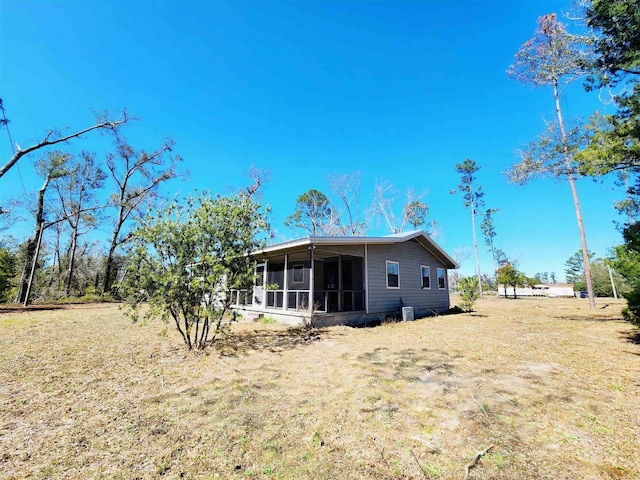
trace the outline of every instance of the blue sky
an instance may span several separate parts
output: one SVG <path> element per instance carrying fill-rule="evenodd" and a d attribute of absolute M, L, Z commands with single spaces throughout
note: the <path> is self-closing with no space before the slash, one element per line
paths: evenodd
<path fill-rule="evenodd" d="M 572 1 L 335 1 L 62 1 L 0 0 L 0 89 L 14 141 L 25 147 L 41 139 L 50 127 L 79 129 L 92 123 L 92 110 L 118 111 L 125 108 L 140 120 L 124 130 L 134 147 L 151 150 L 168 137 L 173 138 L 190 176 L 167 187 L 170 194 L 206 189 L 216 192 L 247 182 L 241 175 L 253 165 L 272 172 L 262 199 L 272 207 L 272 223 L 279 240 L 302 235 L 283 226 L 283 219 L 293 210 L 297 196 L 313 187 L 329 193 L 328 175 L 362 172 L 363 206 L 368 208 L 376 179 L 391 182 L 401 194 L 408 188 L 427 193 L 425 199 L 440 231 L 437 241 L 451 254 L 467 251 L 461 262 L 463 275 L 473 273 L 470 218 L 459 197 L 448 193 L 460 183 L 454 165 L 470 157 L 481 166 L 477 179 L 484 189 L 486 206 L 501 209 L 495 217 L 498 245 L 528 273 L 555 271 L 562 279 L 565 260 L 581 246 L 568 184 L 539 179 L 523 187 L 507 183 L 503 174 L 517 159 L 516 151 L 544 131 L 544 120 L 553 120 L 553 102 L 550 89 L 522 86 L 504 74 L 519 46 L 533 35 L 538 15 L 568 10 Z M 590 250 L 603 257 L 621 238 L 613 222 L 620 219 L 611 206 L 624 193 L 609 180 L 599 183 L 584 178 L 578 182 Z M 12 196 L 33 197 L 41 182 L 33 172 L 34 156 L 26 157 L 0 181 L 0 202 Z M 566 118 L 604 109 L 596 93 L 586 94 L 578 83 L 563 92 Z M 105 139 L 96 134 L 67 147 L 105 152 Z M 34 226 L 26 220 L 3 234 L 26 235 Z M 9 142 L 4 131 L 0 135 L 0 159 L 12 156 Z M 489 254 L 481 243 L 481 268 L 488 273 L 492 268 Z M 381 226 L 370 233 L 387 234 Z"/>

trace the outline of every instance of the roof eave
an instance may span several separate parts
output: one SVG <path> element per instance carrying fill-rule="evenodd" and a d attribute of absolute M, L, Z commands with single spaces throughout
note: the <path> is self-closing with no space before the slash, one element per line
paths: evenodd
<path fill-rule="evenodd" d="M 252 256 L 258 256 L 290 249 L 314 245 L 356 245 L 379 244 L 390 244 L 401 243 L 413 239 L 418 239 L 419 243 L 433 254 L 441 258 L 444 262 L 446 267 L 450 269 L 459 269 L 459 264 L 454 260 L 432 239 L 424 231 L 418 230 L 401 234 L 396 234 L 387 236 L 369 237 L 347 237 L 325 236 L 311 236 L 271 245 L 256 251 L 252 252 Z"/>

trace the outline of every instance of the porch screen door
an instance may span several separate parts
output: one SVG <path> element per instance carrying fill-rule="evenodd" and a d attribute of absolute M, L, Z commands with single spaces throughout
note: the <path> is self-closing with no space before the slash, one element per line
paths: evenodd
<path fill-rule="evenodd" d="M 265 283 L 266 263 L 261 263 L 256 265 L 255 270 L 255 283 L 253 291 L 253 303 L 259 305 L 263 306 L 265 302 L 265 291 L 264 287 Z"/>

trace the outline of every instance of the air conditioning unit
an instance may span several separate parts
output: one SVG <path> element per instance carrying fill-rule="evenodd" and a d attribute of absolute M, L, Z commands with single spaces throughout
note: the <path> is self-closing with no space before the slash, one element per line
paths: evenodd
<path fill-rule="evenodd" d="M 402 307 L 402 320 L 405 321 L 413 321 L 414 319 L 414 311 L 413 307 Z"/>

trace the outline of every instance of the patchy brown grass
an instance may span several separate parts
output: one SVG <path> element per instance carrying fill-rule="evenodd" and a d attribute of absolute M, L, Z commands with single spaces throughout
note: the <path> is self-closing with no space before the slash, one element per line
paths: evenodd
<path fill-rule="evenodd" d="M 463 479 L 465 466 L 479 450 L 495 445 L 471 471 L 470 479 L 612 479 L 640 477 L 640 331 L 619 319 L 622 302 L 599 299 L 596 313 L 589 312 L 586 300 L 568 299 L 505 300 L 492 298 L 478 302 L 477 313 L 445 316 L 362 329 L 339 327 L 310 331 L 260 324 L 237 324 L 227 342 L 205 355 L 188 354 L 171 328 L 163 335 L 164 324 L 133 325 L 112 305 L 78 306 L 59 310 L 1 313 L 0 323 L 0 478 L 161 478 L 396 479 Z"/>

